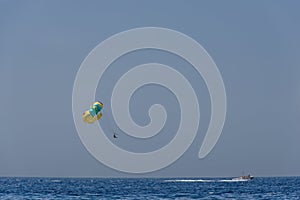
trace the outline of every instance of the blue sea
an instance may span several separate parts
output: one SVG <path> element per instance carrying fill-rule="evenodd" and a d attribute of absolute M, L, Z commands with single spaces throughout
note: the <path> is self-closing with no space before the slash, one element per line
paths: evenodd
<path fill-rule="evenodd" d="M 11 200 L 18 199 L 93 199 L 183 199 L 300 199 L 300 177 L 256 178 L 250 181 L 234 181 L 227 178 L 205 178 L 201 179 L 197 178 L 167 178 L 169 179 L 157 178 L 154 179 L 150 178 L 8 178 L 2 177 L 0 180 L 0 199 L 7 199 Z"/>

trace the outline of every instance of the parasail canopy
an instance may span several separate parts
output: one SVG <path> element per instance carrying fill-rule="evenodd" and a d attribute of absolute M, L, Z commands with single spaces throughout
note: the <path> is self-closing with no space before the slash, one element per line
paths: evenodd
<path fill-rule="evenodd" d="M 101 111 L 103 107 L 103 103 L 102 103 L 99 101 L 95 102 L 94 102 L 92 106 L 86 111 L 83 113 L 82 118 L 85 123 L 93 124 L 96 120 L 98 120 L 102 117 L 102 113 L 99 111 Z"/>

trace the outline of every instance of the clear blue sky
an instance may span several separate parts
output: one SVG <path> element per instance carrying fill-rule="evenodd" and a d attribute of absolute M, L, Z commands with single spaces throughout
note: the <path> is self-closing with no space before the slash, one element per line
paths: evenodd
<path fill-rule="evenodd" d="M 216 63 L 222 75 L 226 89 L 228 106 L 226 123 L 219 141 L 211 153 L 203 160 L 198 160 L 197 153 L 210 117 L 209 98 L 203 81 L 193 81 L 193 71 L 182 70 L 185 75 L 191 78 L 193 86 L 199 91 L 202 123 L 198 136 L 187 152 L 171 166 L 155 172 L 138 176 L 200 176 L 236 176 L 244 172 L 259 176 L 273 176 L 300 175 L 300 122 L 300 25 L 299 1 L 188 1 L 111 1 L 106 3 L 99 1 L 18 1 L 1 0 L 0 5 L 0 144 L 0 176 L 76 176 L 119 177 L 136 176 L 111 169 L 94 159 L 83 146 L 76 132 L 72 114 L 72 90 L 76 74 L 83 60 L 94 47 L 107 38 L 119 32 L 138 27 L 153 26 L 169 28 L 182 32 L 198 41 L 209 53 Z M 169 112 L 174 113 L 167 123 L 166 137 L 145 142 L 131 139 L 120 132 L 119 147 L 134 151 L 145 151 L 161 147 L 172 137 L 171 132 L 177 128 L 178 120 L 175 97 L 162 88 L 153 86 L 136 93 L 132 100 L 133 116 L 141 125 L 146 123 L 145 110 L 150 103 L 161 101 Z M 129 66 L 153 61 L 167 64 L 179 68 L 186 64 L 177 57 L 163 52 L 146 50 L 126 55 L 115 62 L 114 66 Z M 108 73 L 120 76 L 122 72 L 116 67 Z M 152 99 L 145 101 L 145 94 L 151 94 Z"/>

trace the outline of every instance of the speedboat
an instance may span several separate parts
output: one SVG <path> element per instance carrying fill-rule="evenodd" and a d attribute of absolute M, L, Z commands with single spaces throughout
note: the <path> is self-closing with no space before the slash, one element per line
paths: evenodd
<path fill-rule="evenodd" d="M 249 174 L 249 175 L 237 177 L 232 179 L 232 180 L 239 181 L 245 181 L 252 180 L 254 177 Z"/>

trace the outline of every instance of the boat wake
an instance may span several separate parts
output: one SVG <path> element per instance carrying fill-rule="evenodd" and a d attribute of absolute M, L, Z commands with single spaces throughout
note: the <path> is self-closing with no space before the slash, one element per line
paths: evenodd
<path fill-rule="evenodd" d="M 249 180 L 240 179 L 242 180 L 223 179 L 167 179 L 169 180 L 164 180 L 164 182 L 244 182 Z"/>

